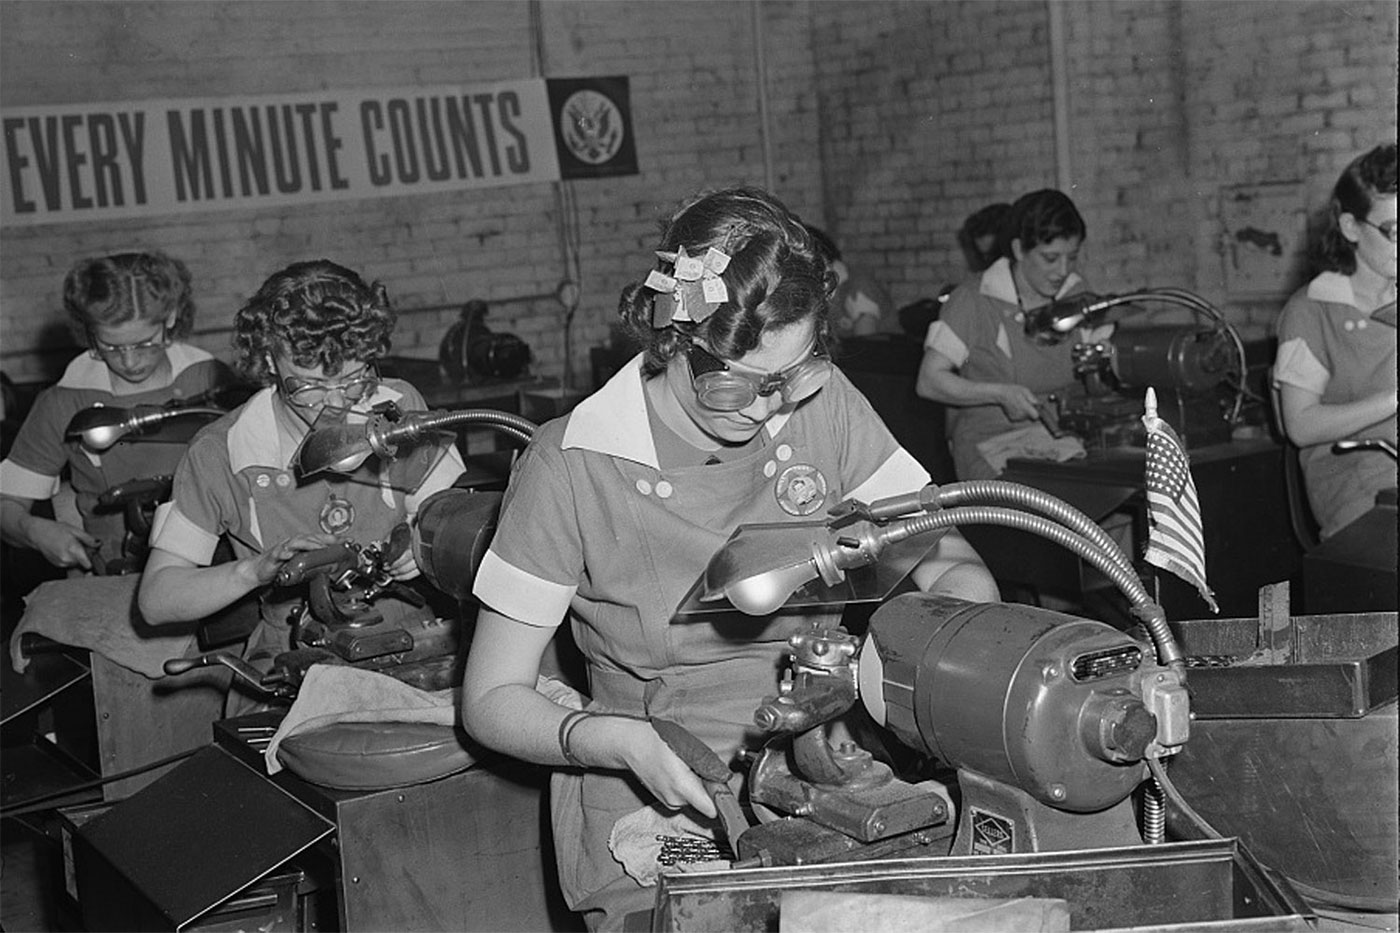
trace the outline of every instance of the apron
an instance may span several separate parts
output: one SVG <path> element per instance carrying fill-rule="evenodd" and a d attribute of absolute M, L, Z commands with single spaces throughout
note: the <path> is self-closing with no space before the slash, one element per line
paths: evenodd
<path fill-rule="evenodd" d="M 664 470 L 592 452 L 578 483 L 593 486 L 575 490 L 583 529 L 586 573 L 570 612 L 575 640 L 589 660 L 591 710 L 669 718 L 686 727 L 728 762 L 742 745 L 757 746 L 764 736 L 753 723 L 753 711 L 764 698 L 777 694 L 788 636 L 820 617 L 836 625 L 841 611 L 757 618 L 736 612 L 711 615 L 698 622 L 670 625 L 672 614 L 736 525 L 747 522 L 781 522 L 819 518 L 842 497 L 837 438 L 817 418 L 802 419 L 799 411 L 767 445 L 733 462 Z M 605 926 L 629 910 L 650 908 L 656 892 L 639 887 L 610 855 L 607 840 L 617 819 L 655 802 L 630 773 L 562 771 L 553 777 L 551 808 L 561 886 L 574 910 L 606 912 Z"/>
<path fill-rule="evenodd" d="M 315 480 L 298 488 L 291 470 L 255 465 L 240 472 L 240 484 L 248 492 L 249 522 L 264 548 L 291 537 L 321 530 L 361 544 L 383 542 L 407 515 L 402 492 L 341 478 Z M 288 587 L 268 587 L 259 593 L 259 624 L 247 641 L 242 657 L 261 671 L 270 670 L 273 658 L 290 648 L 290 617 L 307 593 L 306 583 Z M 432 613 L 391 597 L 381 597 L 373 604 L 388 621 L 429 618 Z M 253 709 L 259 701 L 230 692 L 229 715 Z M 234 546 L 241 558 L 254 553 L 241 543 Z"/>
<path fill-rule="evenodd" d="M 998 346 L 974 349 L 961 374 L 972 381 L 1011 383 L 1022 385 L 1043 397 L 1055 392 L 1065 393 L 1079 390 L 1073 376 L 1072 350 L 1077 338 L 1068 338 L 1055 345 L 1043 346 L 1025 338 L 1019 314 L 999 301 L 995 307 L 1011 353 L 1009 360 Z M 948 420 L 956 475 L 960 481 L 994 478 L 998 473 L 977 450 L 978 443 L 1034 422 L 1014 422 L 1008 419 L 1000 406 L 994 404 L 968 407 L 948 407 Z"/>
<path fill-rule="evenodd" d="M 1311 508 L 1319 523 L 1321 538 L 1330 537 L 1372 509 L 1377 492 L 1396 485 L 1397 462 L 1381 451 L 1359 451 L 1334 455 L 1331 442 L 1301 448 L 1299 456 Z M 1343 404 L 1359 400 L 1387 387 L 1393 393 L 1397 384 L 1395 331 L 1379 324 L 1367 328 L 1366 316 L 1349 306 L 1343 306 L 1341 313 L 1326 313 L 1323 332 L 1327 345 L 1330 378 L 1320 400 L 1324 404 Z M 1349 434 L 1347 440 L 1382 439 L 1397 442 L 1397 419 L 1392 417 Z"/>

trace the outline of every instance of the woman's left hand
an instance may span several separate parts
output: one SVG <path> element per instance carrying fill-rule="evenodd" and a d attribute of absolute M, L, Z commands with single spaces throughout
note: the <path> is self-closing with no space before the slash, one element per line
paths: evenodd
<path fill-rule="evenodd" d="M 421 573 L 411 548 L 404 550 L 385 570 L 395 581 L 406 581 L 418 577 Z"/>

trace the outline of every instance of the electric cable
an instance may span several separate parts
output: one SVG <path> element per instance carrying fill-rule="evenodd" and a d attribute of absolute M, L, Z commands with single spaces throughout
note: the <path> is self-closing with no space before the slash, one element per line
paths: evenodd
<path fill-rule="evenodd" d="M 0 819 L 6 819 L 45 809 L 52 809 L 44 802 L 68 797 L 86 790 L 94 789 L 116 781 L 122 780 L 142 774 L 188 758 L 205 746 L 200 746 L 133 768 L 77 784 L 60 790 L 38 795 L 0 808 Z"/>

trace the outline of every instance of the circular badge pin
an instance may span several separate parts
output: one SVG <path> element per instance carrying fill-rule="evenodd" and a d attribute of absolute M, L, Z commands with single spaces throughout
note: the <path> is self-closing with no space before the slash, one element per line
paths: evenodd
<path fill-rule="evenodd" d="M 775 496 L 780 507 L 789 514 L 796 516 L 806 516 L 818 511 L 824 504 L 828 490 L 827 481 L 819 469 L 808 464 L 793 464 L 780 473 L 775 483 Z"/>
<path fill-rule="evenodd" d="M 348 531 L 353 524 L 355 515 L 354 507 L 347 499 L 331 494 L 321 509 L 319 520 L 320 527 L 326 534 L 338 534 Z"/>

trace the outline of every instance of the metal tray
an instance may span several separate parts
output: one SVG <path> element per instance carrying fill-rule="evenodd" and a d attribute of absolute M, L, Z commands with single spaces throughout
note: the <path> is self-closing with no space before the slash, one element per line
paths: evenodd
<path fill-rule="evenodd" d="M 1178 923 L 1172 930 L 1308 930 L 1309 909 L 1287 885 L 1273 881 L 1235 838 L 1122 848 L 1011 855 L 886 860 L 827 865 L 672 874 L 660 878 L 653 927 L 654 931 L 777 931 L 782 890 L 803 889 L 926 896 L 996 898 L 1025 897 L 1063 898 L 1068 904 L 1072 930 L 1130 930 Z"/>
<path fill-rule="evenodd" d="M 1276 626 L 1250 618 L 1175 622 L 1171 626 L 1188 659 L 1192 710 L 1197 719 L 1280 718 L 1360 718 L 1371 710 L 1397 700 L 1397 616 L 1395 612 L 1281 617 Z"/>

